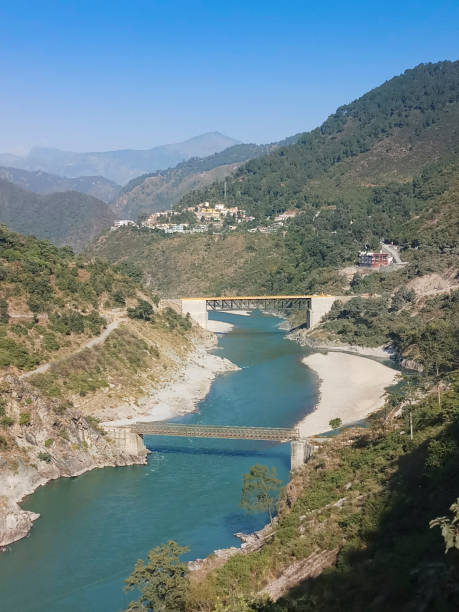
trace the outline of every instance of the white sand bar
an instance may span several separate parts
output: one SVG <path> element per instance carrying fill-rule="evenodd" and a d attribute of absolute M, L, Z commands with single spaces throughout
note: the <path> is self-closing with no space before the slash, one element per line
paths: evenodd
<path fill-rule="evenodd" d="M 336 352 L 329 352 L 326 354 L 316 353 L 303 358 L 303 363 L 315 371 L 320 379 L 320 400 L 315 411 L 305 417 L 299 424 L 301 435 L 305 437 L 325 432 L 330 430 L 329 421 L 337 417 L 341 418 L 343 425 L 358 421 L 383 406 L 385 389 L 393 383 L 398 372 L 376 361 L 359 356 Z"/>

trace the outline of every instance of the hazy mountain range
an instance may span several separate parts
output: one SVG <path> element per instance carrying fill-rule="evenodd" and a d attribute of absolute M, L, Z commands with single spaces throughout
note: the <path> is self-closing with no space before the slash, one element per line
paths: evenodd
<path fill-rule="evenodd" d="M 107 203 L 113 200 L 119 193 L 121 186 L 101 176 L 84 176 L 76 178 L 71 178 L 59 176 L 47 173 L 41 170 L 31 171 L 8 167 L 0 167 L 0 178 L 6 180 L 27 190 L 40 194 L 48 194 L 58 192 L 75 191 L 90 195 Z"/>
<path fill-rule="evenodd" d="M 72 178 L 84 176 L 101 176 L 120 184 L 124 184 L 131 179 L 139 175 L 174 166 L 184 160 L 194 157 L 204 157 L 221 151 L 240 142 L 217 132 L 209 132 L 178 143 L 163 145 L 144 150 L 127 149 L 101 152 L 80 153 L 50 148 L 35 147 L 24 157 L 8 154 L 0 154 L 0 165 L 32 171 L 42 170 L 49 173 Z"/>

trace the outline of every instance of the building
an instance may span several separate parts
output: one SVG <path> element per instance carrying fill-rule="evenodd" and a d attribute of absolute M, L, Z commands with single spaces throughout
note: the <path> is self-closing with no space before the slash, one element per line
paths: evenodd
<path fill-rule="evenodd" d="M 388 254 L 381 251 L 379 252 L 371 252 L 363 251 L 359 253 L 359 265 L 367 267 L 374 267 L 387 266 L 393 262 L 393 258 L 388 255 Z"/>
<path fill-rule="evenodd" d="M 294 209 L 296 210 L 288 210 L 276 216 L 274 219 L 275 222 L 285 221 L 289 220 L 293 218 L 298 214 L 298 210 Z"/>
<path fill-rule="evenodd" d="M 164 230 L 167 233 L 184 233 L 187 226 L 187 224 L 170 224 L 168 228 Z"/>
<path fill-rule="evenodd" d="M 138 225 L 132 220 L 127 219 L 125 220 L 116 220 L 110 230 L 114 230 L 125 226 L 130 226 L 130 225 L 134 226 Z"/>

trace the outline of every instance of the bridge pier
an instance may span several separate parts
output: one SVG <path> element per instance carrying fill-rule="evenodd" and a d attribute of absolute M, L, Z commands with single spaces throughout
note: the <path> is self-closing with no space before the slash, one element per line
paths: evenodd
<path fill-rule="evenodd" d="M 335 300 L 335 296 L 311 296 L 309 305 L 306 312 L 306 325 L 309 330 L 319 324 L 323 316 L 329 312 Z"/>
<path fill-rule="evenodd" d="M 206 299 L 181 299 L 182 314 L 184 315 L 189 314 L 192 319 L 205 329 L 207 329 L 208 318 L 207 307 L 207 303 Z"/>
<path fill-rule="evenodd" d="M 311 457 L 315 451 L 315 447 L 306 439 L 300 439 L 296 440 L 291 440 L 291 464 L 290 469 L 293 470 L 301 468 Z"/>
<path fill-rule="evenodd" d="M 149 452 L 144 443 L 143 436 L 144 435 L 133 432 L 129 427 L 117 426 L 102 425 L 103 428 L 114 442 L 118 449 L 127 454 L 134 457 L 142 456 L 146 456 Z"/>

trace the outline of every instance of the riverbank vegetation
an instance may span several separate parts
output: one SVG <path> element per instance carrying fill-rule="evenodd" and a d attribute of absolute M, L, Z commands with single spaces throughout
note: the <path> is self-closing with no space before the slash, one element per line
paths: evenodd
<path fill-rule="evenodd" d="M 459 372 L 450 370 L 443 380 L 447 388 L 440 408 L 434 393 L 429 393 L 416 402 L 414 438 L 410 441 L 408 411 L 399 396 L 396 408 L 389 401 L 385 409 L 372 417 L 368 430 L 346 430 L 321 448 L 309 463 L 294 475 L 281 500 L 278 517 L 271 536 L 259 551 L 232 556 L 222 567 L 203 574 L 190 575 L 187 610 L 238 612 L 244 610 L 271 612 L 295 610 L 400 610 L 451 610 L 459 606 L 459 551 L 452 547 L 445 555 L 445 543 L 438 528 L 429 528 L 430 520 L 447 515 L 459 492 L 457 473 L 459 466 Z M 313 564 L 323 551 L 331 553 L 322 567 Z M 296 568 L 295 574 L 294 589 L 287 576 Z M 275 595 L 276 603 L 267 601 L 270 593 Z"/>

